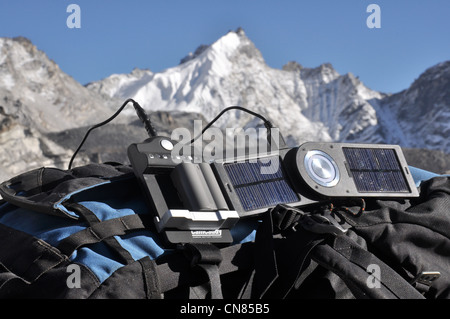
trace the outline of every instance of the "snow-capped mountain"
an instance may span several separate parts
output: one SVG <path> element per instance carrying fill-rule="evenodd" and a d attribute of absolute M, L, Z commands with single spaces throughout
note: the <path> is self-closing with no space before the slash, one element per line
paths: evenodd
<path fill-rule="evenodd" d="M 131 74 L 113 75 L 101 81 L 89 84 L 87 88 L 110 97 L 122 99 L 132 97 L 138 101 L 148 110 L 179 110 L 202 113 L 208 121 L 227 106 L 240 105 L 265 115 L 278 127 L 292 145 L 312 140 L 352 142 L 393 143 L 404 146 L 443 150 L 450 154 L 450 138 L 449 62 L 440 64 L 428 70 L 407 90 L 390 96 L 370 89 L 351 73 L 341 75 L 328 63 L 315 68 L 304 68 L 296 62 L 289 62 L 281 70 L 268 67 L 261 54 L 242 29 L 231 31 L 209 46 L 203 45 L 183 59 L 179 65 L 157 73 L 135 69 Z M 238 127 L 255 126 L 258 122 L 245 114 L 234 112 L 226 115 L 220 123 L 222 127 Z"/>
<path fill-rule="evenodd" d="M 45 53 L 39 50 L 28 40 L 24 38 L 0 38 L 0 179 L 22 172 L 31 168 L 47 165 L 55 165 L 66 160 L 71 155 L 64 145 L 58 145 L 46 137 L 46 133 L 57 132 L 98 122 L 97 117 L 111 112 L 104 100 L 95 93 L 88 90 L 72 78 L 60 70 L 57 64 L 50 60 Z"/>
<path fill-rule="evenodd" d="M 203 119 L 203 126 L 227 106 L 239 105 L 260 113 L 278 127 L 290 145 L 297 145 L 305 141 L 331 141 L 399 144 L 406 147 L 437 149 L 450 154 L 450 61 L 439 64 L 425 71 L 407 90 L 391 95 L 384 94 L 370 89 L 351 73 L 341 75 L 327 62 L 315 68 L 302 67 L 298 62 L 289 62 L 281 69 L 271 68 L 266 64 L 262 55 L 242 29 L 229 32 L 211 45 L 203 45 L 182 59 L 180 64 L 160 72 L 136 69 L 129 74 L 114 74 L 105 79 L 83 86 L 65 73 L 41 51 L 25 38 L 0 38 L 0 181 L 21 172 L 42 166 L 65 167 L 88 127 L 106 119 L 128 98 L 133 98 L 148 110 L 159 131 L 168 134 L 177 126 L 192 128 L 193 119 Z M 78 164 L 88 161 L 104 161 L 107 154 L 115 154 L 113 160 L 126 162 L 126 147 L 145 138 L 144 131 L 131 106 L 123 111 L 131 117 L 121 115 L 112 123 L 92 135 L 78 158 Z M 259 120 L 237 110 L 225 114 L 217 124 L 222 127 L 254 127 L 262 124 Z"/>
<path fill-rule="evenodd" d="M 389 128 L 385 138 L 395 143 L 400 144 L 406 147 L 422 147 L 432 149 L 440 149 L 450 153 L 450 60 L 436 65 L 428 69 L 406 90 L 383 99 L 383 108 L 390 116 L 390 121 L 384 127 Z"/>
<path fill-rule="evenodd" d="M 45 53 L 37 49 L 29 40 L 20 37 L 15 39 L 0 38 L 0 90 L 2 98 L 3 111 L 23 124 L 45 132 L 52 132 L 77 127 L 81 124 L 95 123 L 99 120 L 92 115 L 99 112 L 107 114 L 111 111 L 103 99 L 83 86 L 61 70 L 55 62 L 49 59 Z"/>
<path fill-rule="evenodd" d="M 341 92 L 346 83 L 354 80 L 351 75 L 343 79 L 328 63 L 316 69 L 285 68 L 284 70 L 274 69 L 267 66 L 260 52 L 241 30 L 228 33 L 210 46 L 201 46 L 199 50 L 183 59 L 182 64 L 158 73 L 144 72 L 137 76 L 136 71 L 127 75 L 113 75 L 105 80 L 87 85 L 91 90 L 117 98 L 133 97 L 148 110 L 180 110 L 201 113 L 209 121 L 224 108 L 233 105 L 240 105 L 267 116 L 293 144 L 303 140 L 323 140 L 344 139 L 356 133 L 376 120 L 374 113 L 362 116 L 355 114 L 350 121 L 334 121 L 343 112 L 339 108 L 344 100 L 347 105 L 347 95 L 353 92 Z M 253 118 L 238 111 L 225 114 L 221 122 L 221 127 L 244 127 L 259 123 Z M 352 100 L 367 113 L 371 113 L 370 105 L 357 95 Z M 368 92 L 373 96 L 380 96 L 375 92 Z M 333 122 L 332 128 L 326 124 Z"/>

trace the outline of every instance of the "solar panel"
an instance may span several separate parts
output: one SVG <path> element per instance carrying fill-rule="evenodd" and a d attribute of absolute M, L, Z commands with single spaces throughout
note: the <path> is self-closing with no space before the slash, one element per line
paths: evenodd
<path fill-rule="evenodd" d="M 409 192 L 408 184 L 403 174 L 399 162 L 393 149 L 373 148 L 350 148 L 344 147 L 343 151 L 358 191 L 363 193 L 366 192 L 393 192 L 398 193 Z"/>
<path fill-rule="evenodd" d="M 244 210 L 249 211 L 265 208 L 273 207 L 279 204 L 284 204 L 296 202 L 300 199 L 293 190 L 286 180 L 281 166 L 281 162 L 278 157 L 267 157 L 264 162 L 259 159 L 249 160 L 241 162 L 231 163 L 224 164 L 225 170 Z M 279 165 L 269 165 L 274 163 L 279 163 Z M 273 166 L 276 168 L 271 168 Z"/>

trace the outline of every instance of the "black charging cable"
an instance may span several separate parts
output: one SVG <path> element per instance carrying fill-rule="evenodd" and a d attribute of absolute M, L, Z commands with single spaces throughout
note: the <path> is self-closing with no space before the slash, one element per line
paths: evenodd
<path fill-rule="evenodd" d="M 72 166 L 74 160 L 76 156 L 87 139 L 90 133 L 95 129 L 105 125 L 110 122 L 114 119 L 121 113 L 128 103 L 132 102 L 136 112 L 139 118 L 143 123 L 148 134 L 150 138 L 158 135 L 149 118 L 149 117 L 145 111 L 135 100 L 131 99 L 127 99 L 122 105 L 111 117 L 106 120 L 91 127 L 87 132 L 84 137 L 82 141 L 74 153 L 69 163 L 68 168 L 70 170 Z"/>
<path fill-rule="evenodd" d="M 134 100 L 130 98 L 125 101 L 122 105 L 111 117 L 106 120 L 91 127 L 86 133 L 82 141 L 72 156 L 69 163 L 68 167 L 69 171 L 72 168 L 73 162 L 76 156 L 87 139 L 89 135 L 94 129 L 98 128 L 107 124 L 117 117 L 121 113 L 128 103 L 132 102 L 136 112 L 139 118 L 143 123 L 148 134 L 150 138 L 151 137 L 157 136 L 157 133 L 151 122 L 149 117 L 143 108 Z M 202 132 L 185 145 L 191 144 L 195 142 L 199 137 L 203 135 L 205 131 L 211 127 L 223 114 L 231 110 L 236 109 L 250 114 L 262 120 L 267 130 L 267 139 L 270 146 L 272 142 L 271 129 L 274 128 L 271 122 L 261 115 L 257 113 L 240 106 L 230 106 L 221 111 L 216 117 L 203 128 Z"/>
<path fill-rule="evenodd" d="M 263 116 L 253 111 L 252 111 L 240 106 L 231 106 L 224 109 L 210 122 L 203 128 L 202 132 L 195 137 L 189 142 L 184 145 L 189 145 L 194 143 L 199 137 L 203 135 L 205 131 L 209 129 L 223 114 L 231 110 L 236 109 L 250 114 L 262 120 L 267 130 L 267 137 L 269 145 L 271 145 L 272 140 L 271 133 L 271 129 L 274 128 L 271 122 L 268 120 Z"/>

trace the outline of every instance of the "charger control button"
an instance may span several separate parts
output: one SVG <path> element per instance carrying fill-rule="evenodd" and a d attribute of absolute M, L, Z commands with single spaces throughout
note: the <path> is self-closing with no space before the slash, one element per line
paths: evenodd
<path fill-rule="evenodd" d="M 168 140 L 162 139 L 164 140 L 161 140 L 160 144 L 162 148 L 168 151 L 172 151 L 174 147 L 173 143 L 169 140 Z"/>

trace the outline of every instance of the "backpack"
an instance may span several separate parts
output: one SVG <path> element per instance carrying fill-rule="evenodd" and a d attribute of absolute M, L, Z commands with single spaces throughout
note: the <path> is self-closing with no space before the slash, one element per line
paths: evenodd
<path fill-rule="evenodd" d="M 88 165 L 67 170 L 43 168 L 27 172 L 0 184 L 0 195 L 4 198 L 0 203 L 0 298 L 39 298 L 92 299 L 103 298 L 200 299 L 325 298 L 329 299 L 370 298 L 433 299 L 450 297 L 450 177 L 437 176 L 420 184 L 420 197 L 406 200 L 342 200 L 299 208 L 281 204 L 258 216 L 241 220 L 231 229 L 233 243 L 225 245 L 201 244 L 167 245 L 156 230 L 147 204 L 130 166 L 110 163 Z"/>

